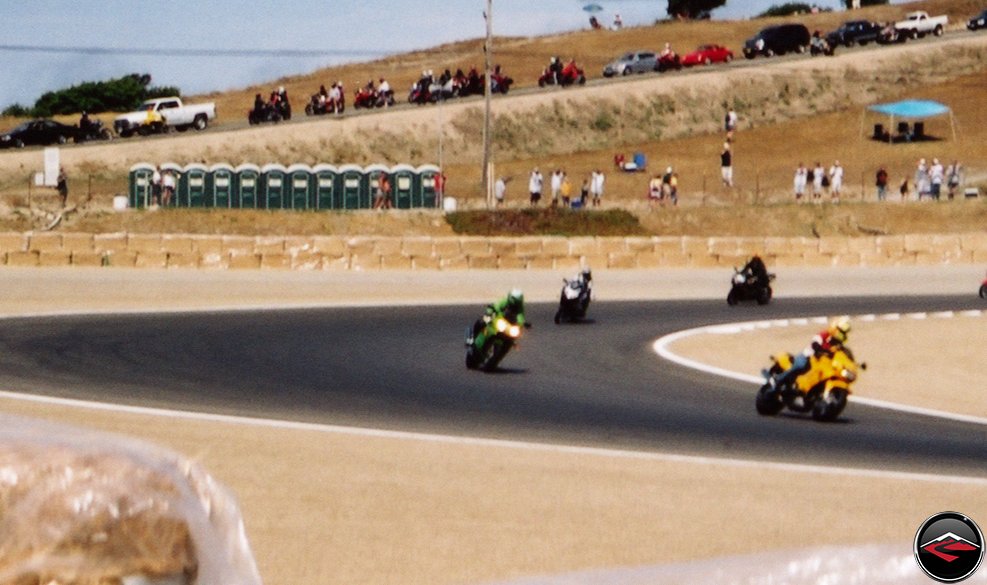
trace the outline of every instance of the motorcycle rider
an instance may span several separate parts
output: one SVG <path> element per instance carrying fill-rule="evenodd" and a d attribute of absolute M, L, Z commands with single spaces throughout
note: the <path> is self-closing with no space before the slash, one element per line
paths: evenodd
<path fill-rule="evenodd" d="M 548 69 L 552 79 L 552 83 L 559 84 L 561 80 L 561 76 L 563 67 L 561 61 L 558 56 L 554 56 L 550 58 L 550 63 Z"/>
<path fill-rule="evenodd" d="M 765 287 L 769 281 L 769 275 L 765 264 L 759 255 L 755 254 L 751 258 L 745 265 L 742 270 L 746 282 L 750 284 L 757 284 Z"/>
<path fill-rule="evenodd" d="M 81 115 L 78 126 L 81 130 L 85 132 L 89 131 L 92 125 L 92 121 L 89 116 L 87 111 L 84 110 Z"/>
<path fill-rule="evenodd" d="M 378 94 L 383 100 L 385 106 L 389 106 L 393 93 L 389 84 L 382 76 L 379 80 Z"/>
<path fill-rule="evenodd" d="M 532 327 L 525 319 L 523 292 L 518 288 L 513 288 L 507 296 L 486 306 L 484 315 L 474 323 L 471 336 L 467 343 L 471 345 L 477 336 L 487 324 L 495 320 L 498 316 L 502 316 L 510 322 L 526 328 Z"/>
<path fill-rule="evenodd" d="M 831 355 L 838 349 L 846 343 L 851 326 L 849 316 L 842 316 L 832 321 L 827 329 L 814 336 L 809 345 L 799 354 L 795 357 L 790 368 L 775 378 L 771 378 L 769 382 L 773 387 L 785 387 L 793 384 L 796 379 L 810 369 L 810 357 L 814 356 L 818 358 L 827 355 Z"/>

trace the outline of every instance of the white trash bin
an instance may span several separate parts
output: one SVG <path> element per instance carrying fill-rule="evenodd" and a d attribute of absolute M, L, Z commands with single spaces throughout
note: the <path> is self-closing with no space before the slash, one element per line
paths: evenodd
<path fill-rule="evenodd" d="M 128 209 L 129 205 L 128 197 L 124 195 L 113 196 L 113 207 L 114 211 L 124 211 Z"/>
<path fill-rule="evenodd" d="M 457 202 L 455 198 L 447 196 L 443 198 L 443 211 L 447 213 L 454 212 L 457 210 Z"/>

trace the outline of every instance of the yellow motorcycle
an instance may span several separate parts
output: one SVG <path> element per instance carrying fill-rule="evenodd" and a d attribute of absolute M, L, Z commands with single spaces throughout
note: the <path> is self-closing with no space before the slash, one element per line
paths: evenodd
<path fill-rule="evenodd" d="M 866 369 L 866 363 L 857 364 L 850 349 L 844 345 L 829 354 L 810 357 L 810 367 L 808 371 L 796 378 L 793 384 L 778 386 L 771 382 L 791 367 L 794 359 L 791 353 L 783 352 L 773 355 L 771 367 L 762 371 L 766 383 L 759 389 L 756 398 L 756 409 L 759 414 L 769 416 L 777 415 L 783 408 L 799 413 L 811 412 L 813 419 L 820 421 L 833 421 L 840 415 L 846 406 L 852 385 L 857 378 L 859 370 Z"/>

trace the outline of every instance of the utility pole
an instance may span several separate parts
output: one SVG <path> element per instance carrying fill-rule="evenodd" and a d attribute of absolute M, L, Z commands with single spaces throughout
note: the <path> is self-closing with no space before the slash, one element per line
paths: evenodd
<path fill-rule="evenodd" d="M 484 46 L 485 64 L 484 120 L 483 133 L 483 164 L 481 173 L 482 179 L 482 188 L 486 198 L 488 208 L 492 201 L 490 169 L 491 163 L 491 81 L 492 31 L 492 0 L 486 0 L 486 9 L 484 16 L 486 23 L 486 37 Z"/>

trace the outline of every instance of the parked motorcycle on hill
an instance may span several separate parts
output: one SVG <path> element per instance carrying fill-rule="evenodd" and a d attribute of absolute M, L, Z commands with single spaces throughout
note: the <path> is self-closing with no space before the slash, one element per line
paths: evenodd
<path fill-rule="evenodd" d="M 820 55 L 833 56 L 835 53 L 835 46 L 817 33 L 810 41 L 810 56 L 816 56 Z"/>
<path fill-rule="evenodd" d="M 80 143 L 89 141 L 104 140 L 112 140 L 112 134 L 109 128 L 105 127 L 102 121 L 98 119 L 92 119 L 85 123 L 80 123 L 79 127 L 79 131 L 74 138 L 74 143 Z"/>
<path fill-rule="evenodd" d="M 547 85 L 557 85 L 564 87 L 576 84 L 583 85 L 586 81 L 584 71 L 573 63 L 569 63 L 559 71 L 555 71 L 550 67 L 545 68 L 538 80 L 539 87 L 543 87 Z"/>
<path fill-rule="evenodd" d="M 248 121 L 250 125 L 257 125 L 266 122 L 279 123 L 283 118 L 280 109 L 268 103 L 263 105 L 261 108 L 254 108 L 248 111 Z"/>
<path fill-rule="evenodd" d="M 675 51 L 668 51 L 670 52 L 660 54 L 659 58 L 657 59 L 654 67 L 654 71 L 661 73 L 672 70 L 681 70 L 682 66 L 680 57 Z"/>
<path fill-rule="evenodd" d="M 780 386 L 772 382 L 791 367 L 794 359 L 791 353 L 782 352 L 771 356 L 772 365 L 761 372 L 766 381 L 757 392 L 755 403 L 757 413 L 767 416 L 777 415 L 784 407 L 795 413 L 811 413 L 812 418 L 818 421 L 833 421 L 845 410 L 852 386 L 858 375 L 858 371 L 866 369 L 866 363 L 857 364 L 850 349 L 845 346 L 841 346 L 830 354 L 810 357 L 810 367 L 808 371 L 795 379 L 794 383 Z"/>

